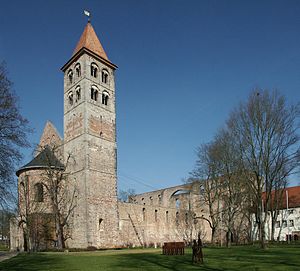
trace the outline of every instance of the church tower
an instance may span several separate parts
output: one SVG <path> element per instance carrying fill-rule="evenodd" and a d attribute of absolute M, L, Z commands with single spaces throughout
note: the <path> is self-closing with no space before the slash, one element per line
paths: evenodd
<path fill-rule="evenodd" d="M 64 73 L 64 148 L 65 160 L 70 155 L 69 163 L 70 179 L 77 187 L 78 193 L 71 234 L 72 238 L 67 241 L 69 247 L 76 247 L 85 248 L 91 245 L 98 248 L 117 246 L 119 239 L 118 222 L 116 162 L 116 124 L 115 101 L 115 88 L 114 73 L 117 67 L 108 58 L 90 22 L 88 22 L 83 32 L 70 60 L 61 68 Z"/>

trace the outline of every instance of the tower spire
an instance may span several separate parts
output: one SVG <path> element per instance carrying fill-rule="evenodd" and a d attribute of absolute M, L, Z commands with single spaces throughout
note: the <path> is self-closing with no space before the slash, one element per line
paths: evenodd
<path fill-rule="evenodd" d="M 96 34 L 93 27 L 90 22 L 89 20 L 88 22 L 73 53 L 73 57 L 80 49 L 85 48 L 89 50 L 106 60 L 108 60 L 108 58 Z"/>

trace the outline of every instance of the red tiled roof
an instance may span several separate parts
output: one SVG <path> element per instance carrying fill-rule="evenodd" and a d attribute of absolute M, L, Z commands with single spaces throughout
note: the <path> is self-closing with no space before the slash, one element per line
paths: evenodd
<path fill-rule="evenodd" d="M 300 205 L 300 186 L 296 186 L 294 187 L 290 187 L 286 188 L 288 195 L 288 207 L 290 208 L 295 207 L 299 207 Z M 283 197 L 284 203 L 283 202 L 285 209 L 286 207 L 286 192 L 285 192 Z"/>
<path fill-rule="evenodd" d="M 291 208 L 300 207 L 300 186 L 297 186 L 293 187 L 288 187 L 282 190 L 282 198 L 280 204 L 279 203 L 280 209 L 285 209 L 287 206 L 287 200 L 286 196 L 288 193 L 288 207 Z M 271 196 L 271 197 L 274 201 L 274 197 L 275 191 L 272 191 Z M 263 199 L 265 202 L 265 193 L 263 193 Z"/>
<path fill-rule="evenodd" d="M 88 22 L 73 53 L 73 56 L 79 51 L 83 48 L 89 49 L 89 50 L 106 60 L 108 60 L 108 58 L 93 28 L 90 22 Z"/>

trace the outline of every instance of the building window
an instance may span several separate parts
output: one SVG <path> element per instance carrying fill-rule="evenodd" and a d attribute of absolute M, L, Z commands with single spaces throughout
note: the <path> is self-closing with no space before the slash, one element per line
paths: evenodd
<path fill-rule="evenodd" d="M 283 228 L 287 227 L 287 220 L 283 220 L 282 222 L 282 226 Z"/>
<path fill-rule="evenodd" d="M 280 221 L 276 221 L 276 226 L 275 224 L 276 228 L 280 228 Z"/>
<path fill-rule="evenodd" d="M 98 66 L 94 63 L 92 63 L 91 66 L 91 76 L 97 78 L 98 72 Z"/>
<path fill-rule="evenodd" d="M 75 66 L 76 76 L 79 77 L 81 76 L 81 67 L 79 63 L 78 62 Z"/>
<path fill-rule="evenodd" d="M 289 215 L 294 213 L 294 209 L 289 209 L 288 212 Z"/>
<path fill-rule="evenodd" d="M 44 194 L 43 187 L 42 183 L 38 183 L 34 185 L 34 189 L 35 197 L 34 197 L 36 202 L 43 202 L 44 200 Z"/>
<path fill-rule="evenodd" d="M 161 195 L 158 195 L 158 203 L 160 206 L 162 202 L 162 198 Z"/>
<path fill-rule="evenodd" d="M 188 224 L 188 213 L 185 213 L 185 224 Z"/>
<path fill-rule="evenodd" d="M 71 105 L 72 107 L 73 103 L 73 93 L 71 90 L 68 94 L 68 97 L 69 105 Z"/>
<path fill-rule="evenodd" d="M 155 222 L 157 222 L 158 218 L 158 212 L 159 211 L 155 210 Z"/>
<path fill-rule="evenodd" d="M 142 220 L 145 221 L 146 220 L 146 216 L 145 211 L 146 213 L 145 208 L 143 208 L 142 211 Z"/>
<path fill-rule="evenodd" d="M 81 98 L 81 90 L 80 86 L 77 86 L 75 90 L 76 98 L 76 102 L 78 102 Z"/>
<path fill-rule="evenodd" d="M 166 211 L 166 223 L 170 222 L 169 221 L 169 213 L 170 212 Z"/>
<path fill-rule="evenodd" d="M 176 197 L 175 205 L 178 210 L 180 207 L 180 200 L 177 198 Z"/>
<path fill-rule="evenodd" d="M 70 85 L 73 81 L 73 71 L 71 70 L 68 71 L 68 77 Z"/>
<path fill-rule="evenodd" d="M 99 100 L 98 99 L 98 89 L 94 86 L 92 86 L 91 89 L 91 99 L 95 101 Z"/>
<path fill-rule="evenodd" d="M 151 195 L 149 199 L 150 199 L 150 205 L 153 205 L 153 197 Z"/>
<path fill-rule="evenodd" d="M 108 100 L 109 96 L 107 92 L 104 91 L 102 94 L 102 104 L 104 105 L 108 105 Z"/>
<path fill-rule="evenodd" d="M 179 212 L 176 212 L 175 217 L 175 221 L 176 225 L 179 225 Z"/>
<path fill-rule="evenodd" d="M 99 218 L 98 224 L 99 226 L 99 230 L 101 225 L 101 223 L 102 225 L 103 219 L 101 218 Z"/>
<path fill-rule="evenodd" d="M 294 227 L 294 220 L 289 220 L 289 225 L 290 227 Z"/>
<path fill-rule="evenodd" d="M 108 83 L 108 71 L 105 69 L 103 69 L 102 72 L 102 82 L 106 84 Z"/>

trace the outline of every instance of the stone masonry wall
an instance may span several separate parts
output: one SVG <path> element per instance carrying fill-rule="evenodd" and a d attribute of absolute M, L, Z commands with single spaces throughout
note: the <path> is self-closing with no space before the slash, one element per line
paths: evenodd
<path fill-rule="evenodd" d="M 188 243 L 193 239 L 197 237 L 198 232 L 200 232 L 204 241 L 210 241 L 211 232 L 208 223 L 203 220 L 194 220 L 194 215 L 199 216 L 203 215 L 207 216 L 207 207 L 201 201 L 201 197 L 195 193 L 197 189 L 197 185 L 183 185 L 164 189 L 145 193 L 134 196 L 129 203 L 119 202 L 120 230 L 120 236 L 124 246 L 160 245 L 164 242 L 173 241 L 184 241 Z M 180 204 L 175 203 L 179 200 Z M 176 194 L 181 191 L 182 194 Z"/>

